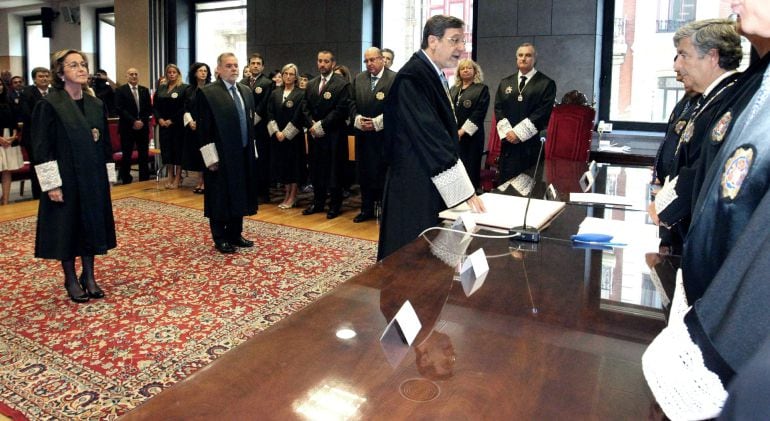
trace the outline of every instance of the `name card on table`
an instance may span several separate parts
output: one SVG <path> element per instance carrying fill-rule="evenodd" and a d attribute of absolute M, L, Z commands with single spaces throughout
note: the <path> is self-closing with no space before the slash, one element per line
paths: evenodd
<path fill-rule="evenodd" d="M 466 296 L 470 296 L 482 286 L 489 271 L 488 263 L 483 249 L 479 249 L 471 254 L 463 263 L 460 272 L 460 281 L 463 287 L 464 292 Z"/>
<path fill-rule="evenodd" d="M 458 231 L 464 231 L 470 233 L 474 232 L 476 225 L 475 218 L 472 212 L 468 211 L 469 212 L 464 212 L 458 215 L 457 219 L 452 223 L 451 228 Z"/>
<path fill-rule="evenodd" d="M 422 326 L 416 313 L 411 303 L 407 300 L 402 306 L 387 326 L 381 336 L 380 340 L 381 346 L 389 363 L 393 367 L 398 366 L 408 352 L 409 348 L 419 332 Z"/>
<path fill-rule="evenodd" d="M 586 192 L 590 190 L 593 184 L 594 180 L 594 173 L 590 170 L 589 170 L 584 173 L 583 174 L 579 180 L 579 183 L 581 188 L 583 192 Z"/>

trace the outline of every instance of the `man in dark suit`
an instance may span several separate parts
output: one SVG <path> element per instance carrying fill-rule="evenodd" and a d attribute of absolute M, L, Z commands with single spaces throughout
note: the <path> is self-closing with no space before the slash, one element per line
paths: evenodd
<path fill-rule="evenodd" d="M 138 84 L 139 74 L 137 68 L 130 68 L 126 71 L 127 83 L 117 88 L 115 92 L 115 103 L 116 111 L 119 117 L 119 131 L 121 144 L 122 160 L 120 164 L 120 177 L 123 184 L 130 184 L 133 179 L 130 173 L 132 152 L 135 146 L 138 153 L 139 181 L 149 180 L 148 158 L 149 140 L 149 127 L 152 110 L 149 90 L 145 87 Z"/>
<path fill-rule="evenodd" d="M 235 253 L 238 247 L 253 247 L 253 242 L 242 237 L 243 216 L 256 214 L 257 208 L 256 178 L 257 162 L 254 130 L 255 106 L 253 96 L 247 85 L 237 83 L 239 73 L 237 57 L 232 53 L 222 53 L 217 60 L 218 81 L 202 87 L 196 99 L 198 111 L 198 134 L 204 161 L 207 168 L 204 172 L 205 191 L 204 196 L 204 215 L 209 218 L 212 235 L 216 249 L 222 253 Z"/>
<path fill-rule="evenodd" d="M 26 148 L 29 156 L 30 162 L 34 162 L 34 157 L 30 147 L 31 135 L 31 118 L 32 112 L 36 104 L 44 98 L 48 93 L 50 78 L 50 70 L 44 67 L 35 67 L 31 73 L 34 84 L 25 88 L 22 93 L 21 107 L 22 121 L 24 125 L 22 132 L 22 146 Z M 41 190 L 36 173 L 32 170 L 31 175 L 32 194 L 34 199 L 40 199 Z"/>
<path fill-rule="evenodd" d="M 459 156 L 458 128 L 449 95 L 449 87 L 442 68 L 455 68 L 465 50 L 464 25 L 462 20 L 451 16 L 435 15 L 427 21 L 423 30 L 421 47 L 398 72 L 385 102 L 384 119 L 386 156 L 388 167 L 383 204 L 383 219 L 380 228 L 378 259 L 382 259 L 416 238 L 423 230 L 437 224 L 439 212 L 466 201 L 472 210 L 480 212 L 485 210 L 483 203 L 475 194 L 474 188 Z"/>
<path fill-rule="evenodd" d="M 497 131 L 502 142 L 499 162 L 500 176 L 498 181 L 502 183 L 518 175 L 533 166 L 538 159 L 541 143 L 537 141 L 539 132 L 546 129 L 554 103 L 556 92 L 556 83 L 544 74 L 535 69 L 537 54 L 534 45 L 526 42 L 517 48 L 517 72 L 501 80 L 495 99 L 495 114 L 497 122 Z"/>
<path fill-rule="evenodd" d="M 336 218 L 341 213 L 342 195 L 342 167 L 347 158 L 347 143 L 345 129 L 348 115 L 350 98 L 350 84 L 341 76 L 333 73 L 336 61 L 332 52 L 328 50 L 321 50 L 317 56 L 317 65 L 320 75 L 309 82 L 305 95 L 307 107 L 306 112 L 310 137 L 310 160 L 311 178 L 314 189 L 314 197 L 313 204 L 302 212 L 304 216 L 324 211 L 327 193 L 331 196 L 327 215 L 328 219 Z"/>
<path fill-rule="evenodd" d="M 8 95 L 9 100 L 16 116 L 18 122 L 23 122 L 22 113 L 22 102 L 23 98 L 24 81 L 21 76 L 13 76 L 10 81 L 11 85 Z"/>
<path fill-rule="evenodd" d="M 258 173 L 257 186 L 260 199 L 264 203 L 269 203 L 270 199 L 269 193 L 270 183 L 270 151 L 269 149 L 270 137 L 267 130 L 267 102 L 272 90 L 272 80 L 263 73 L 264 67 L 264 60 L 261 54 L 257 53 L 253 53 L 249 58 L 249 65 L 250 77 L 248 80 L 248 86 L 253 93 L 256 110 L 255 129 L 258 157 Z"/>
<path fill-rule="evenodd" d="M 362 204 L 360 213 L 352 220 L 357 224 L 374 217 L 375 201 L 381 201 L 386 169 L 384 154 L 384 134 L 383 113 L 385 101 L 395 76 L 395 72 L 385 68 L 383 57 L 379 48 L 371 47 L 364 52 L 364 61 L 367 70 L 358 74 L 353 82 L 354 100 L 351 104 L 351 117 L 355 129 L 356 145 L 356 158 L 358 166 L 358 178 L 361 189 L 361 196 Z"/>

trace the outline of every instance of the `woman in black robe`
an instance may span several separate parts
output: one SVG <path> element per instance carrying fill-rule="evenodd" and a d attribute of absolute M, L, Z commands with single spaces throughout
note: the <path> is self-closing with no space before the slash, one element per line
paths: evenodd
<path fill-rule="evenodd" d="M 289 209 L 295 206 L 298 187 L 298 183 L 301 179 L 302 154 L 304 154 L 304 137 L 302 132 L 304 91 L 296 86 L 298 70 L 296 65 L 289 63 L 282 68 L 282 87 L 272 91 L 267 107 L 268 129 L 271 140 L 271 173 L 274 180 L 284 185 L 285 195 L 283 202 L 277 206 L 282 209 Z"/>
<path fill-rule="evenodd" d="M 192 65 L 188 74 L 188 80 L 189 84 L 185 92 L 185 114 L 184 118 L 185 128 L 185 133 L 182 162 L 182 168 L 188 171 L 192 171 L 199 172 L 199 178 L 196 186 L 192 191 L 197 194 L 203 194 L 204 190 L 203 171 L 205 167 L 198 144 L 197 131 L 197 113 L 195 103 L 195 98 L 200 88 L 211 83 L 211 72 L 209 66 L 204 63 L 197 62 Z"/>
<path fill-rule="evenodd" d="M 183 117 L 185 110 L 185 91 L 187 86 L 182 80 L 181 70 L 174 64 L 168 64 L 165 69 L 165 77 L 166 83 L 160 85 L 153 98 L 154 115 L 159 129 L 159 138 L 163 163 L 167 166 L 168 174 L 168 181 L 165 186 L 168 190 L 178 188 L 181 182 L 181 169 L 184 139 L 184 130 Z"/>
<path fill-rule="evenodd" d="M 86 93 L 88 74 L 87 57 L 77 50 L 64 50 L 53 54 L 51 70 L 53 86 L 48 95 L 34 107 L 31 122 L 31 147 L 36 171 L 44 194 L 40 197 L 36 234 L 35 257 L 62 260 L 66 291 L 73 302 L 82 302 L 105 296 L 94 277 L 94 254 L 105 254 L 117 245 L 110 195 L 108 171 L 114 172 L 114 165 L 111 161 L 111 145 L 104 104 L 98 99 Z M 82 257 L 82 274 L 77 279 L 74 260 L 77 255 Z"/>
<path fill-rule="evenodd" d="M 479 65 L 470 59 L 464 59 L 459 62 L 456 72 L 456 81 L 450 92 L 458 125 L 459 147 L 460 145 L 459 155 L 477 192 L 480 188 L 481 161 L 485 140 L 484 121 L 490 102 L 489 88 L 483 83 L 483 73 Z"/>

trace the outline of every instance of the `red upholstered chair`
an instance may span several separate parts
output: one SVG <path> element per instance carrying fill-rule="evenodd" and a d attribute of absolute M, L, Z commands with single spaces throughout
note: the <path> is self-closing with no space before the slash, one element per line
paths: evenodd
<path fill-rule="evenodd" d="M 498 175 L 497 162 L 500 154 L 501 146 L 501 141 L 498 134 L 496 126 L 496 119 L 493 113 L 488 139 L 487 150 L 483 152 L 486 156 L 483 167 L 481 170 L 480 182 L 482 190 L 486 192 L 491 191 L 496 183 Z"/>
<path fill-rule="evenodd" d="M 548 124 L 545 147 L 545 155 L 548 160 L 553 158 L 587 162 L 589 155 L 591 143 L 593 122 L 595 115 L 595 110 L 589 106 L 570 104 L 562 104 L 554 107 Z"/>

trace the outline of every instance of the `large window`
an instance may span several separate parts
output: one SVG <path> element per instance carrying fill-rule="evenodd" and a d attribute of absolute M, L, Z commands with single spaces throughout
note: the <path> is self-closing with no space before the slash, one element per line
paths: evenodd
<path fill-rule="evenodd" d="M 615 0 L 605 8 L 605 33 L 612 34 L 612 39 L 604 39 L 602 72 L 604 81 L 602 87 L 601 119 L 614 122 L 617 129 L 648 129 L 661 130 L 683 91 L 680 83 L 676 82 L 673 67 L 676 50 L 673 44 L 673 33 L 683 25 L 694 20 L 721 17 L 727 17 L 730 12 L 729 4 L 722 0 L 663 0 L 649 1 Z M 745 70 L 750 60 L 750 43 L 743 39 L 744 58 L 740 68 Z"/>
<path fill-rule="evenodd" d="M 193 60 L 207 63 L 213 70 L 216 65 L 216 59 L 221 52 L 232 52 L 240 59 L 241 68 L 245 65 L 244 61 L 248 59 L 247 50 L 247 0 L 235 0 L 233 1 L 203 2 L 197 3 L 195 12 L 196 20 L 196 58 Z"/>
<path fill-rule="evenodd" d="M 458 17 L 465 22 L 466 51 L 464 57 L 472 57 L 473 46 L 472 42 L 473 26 L 473 0 L 390 0 L 383 1 L 382 12 L 382 20 L 388 24 L 383 25 L 382 47 L 392 49 L 395 54 L 394 62 L 392 66 L 393 71 L 399 69 L 420 47 L 423 27 L 427 19 L 431 16 L 442 14 Z M 451 84 L 454 68 L 446 72 Z"/>
<path fill-rule="evenodd" d="M 32 83 L 30 74 L 33 68 L 38 67 L 50 68 L 50 45 L 49 38 L 43 37 L 43 25 L 40 17 L 31 17 L 24 20 L 25 32 L 24 47 L 24 55 L 26 59 L 25 65 L 26 69 L 26 75 L 25 79 L 31 84 Z"/>
<path fill-rule="evenodd" d="M 97 28 L 98 34 L 98 62 L 93 71 L 95 71 L 97 66 L 107 72 L 111 79 L 118 80 L 116 65 L 115 40 L 115 16 L 114 12 L 111 8 L 106 10 L 96 10 L 98 26 Z"/>

